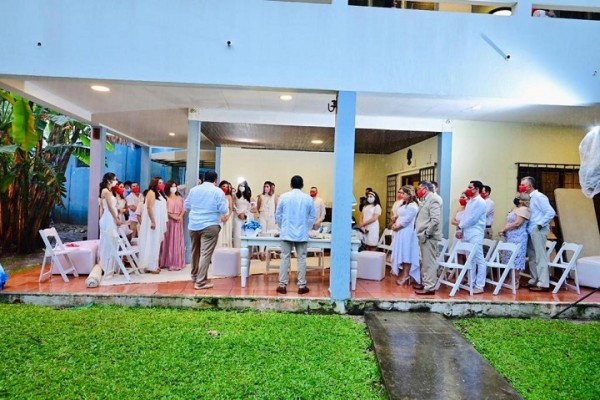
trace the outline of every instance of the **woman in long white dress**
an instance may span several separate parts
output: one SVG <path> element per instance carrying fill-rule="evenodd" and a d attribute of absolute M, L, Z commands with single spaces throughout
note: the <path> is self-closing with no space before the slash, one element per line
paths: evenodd
<path fill-rule="evenodd" d="M 101 216 L 99 222 L 100 233 L 99 254 L 99 261 L 105 275 L 114 273 L 115 265 L 118 248 L 118 228 L 121 224 L 117 210 L 117 200 L 114 196 L 111 190 L 118 182 L 115 174 L 110 172 L 105 174 L 100 185 L 100 194 L 99 192 L 101 211 Z"/>
<path fill-rule="evenodd" d="M 261 226 L 262 232 L 278 231 L 278 227 L 275 218 L 275 214 L 278 202 L 278 197 L 275 193 L 275 186 L 273 182 L 265 181 L 262 194 L 257 197 L 257 208 L 259 215 L 259 222 Z M 259 256 L 261 260 L 265 260 L 266 256 L 265 251 L 267 246 L 261 246 L 260 249 Z"/>
<path fill-rule="evenodd" d="M 233 243 L 232 225 L 233 223 L 233 197 L 231 193 L 231 185 L 228 181 L 224 180 L 219 183 L 219 187 L 222 189 L 225 194 L 225 197 L 228 203 L 228 213 L 221 217 L 221 223 L 220 221 L 221 229 L 217 243 L 217 247 L 226 247 L 231 248 Z"/>
<path fill-rule="evenodd" d="M 241 248 L 242 225 L 247 221 L 255 220 L 252 212 L 252 204 L 253 200 L 251 196 L 251 190 L 246 181 L 244 181 L 239 184 L 234 198 L 233 211 L 233 248 Z"/>
<path fill-rule="evenodd" d="M 361 214 L 361 222 L 359 225 L 365 233 L 364 239 L 365 245 L 367 250 L 375 251 L 379 240 L 379 218 L 382 212 L 379 197 L 376 192 L 371 191 L 367 193 L 367 203 L 363 208 Z"/>
<path fill-rule="evenodd" d="M 401 266 L 402 270 L 396 282 L 399 286 L 408 285 L 411 277 L 420 285 L 419 251 L 420 253 L 419 245 L 415 229 L 415 221 L 418 211 L 418 204 L 416 195 L 413 186 L 407 185 L 401 188 L 403 199 L 403 203 L 398 210 L 398 217 L 392 227 L 394 234 L 392 246 L 392 274 L 397 275 Z"/>
<path fill-rule="evenodd" d="M 168 212 L 167 211 L 167 202 L 161 193 L 164 192 L 164 185 L 163 180 L 159 177 L 154 177 L 150 183 L 145 199 L 145 207 L 143 208 L 139 236 L 139 245 L 140 251 L 139 256 L 140 264 L 140 268 L 146 272 L 156 274 L 160 273 L 159 263 L 160 251 L 162 242 L 167 229 Z"/>
<path fill-rule="evenodd" d="M 403 197 L 402 188 L 399 188 L 397 192 L 396 199 L 392 206 L 390 220 L 391 223 L 390 226 L 394 224 L 396 221 L 398 217 L 398 211 L 400 206 L 402 206 L 403 202 Z"/>

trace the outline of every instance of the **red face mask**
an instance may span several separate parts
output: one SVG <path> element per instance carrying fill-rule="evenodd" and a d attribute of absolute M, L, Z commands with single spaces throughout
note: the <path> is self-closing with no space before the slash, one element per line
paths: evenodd
<path fill-rule="evenodd" d="M 397 200 L 403 200 L 403 195 L 401 193 L 397 193 Z"/>
<path fill-rule="evenodd" d="M 140 192 L 140 188 L 138 187 L 134 187 L 133 189 L 132 187 L 132 192 L 135 194 L 139 194 Z"/>
<path fill-rule="evenodd" d="M 419 199 L 420 197 L 420 199 L 424 197 L 426 193 L 425 189 L 421 188 L 417 190 L 416 194 Z"/>
<path fill-rule="evenodd" d="M 159 183 L 157 186 L 158 191 L 164 192 L 165 186 L 163 183 Z"/>
<path fill-rule="evenodd" d="M 229 194 L 230 190 L 228 187 L 223 187 L 221 188 L 226 195 Z"/>
<path fill-rule="evenodd" d="M 315 196 L 316 198 L 317 192 L 313 191 L 312 191 L 310 192 L 310 196 L 314 198 Z"/>
<path fill-rule="evenodd" d="M 467 202 L 467 199 L 461 198 L 459 198 L 459 204 L 462 206 L 466 206 Z"/>
<path fill-rule="evenodd" d="M 117 188 L 116 192 L 120 195 L 122 196 L 123 195 L 125 190 L 123 189 L 125 188 Z"/>
<path fill-rule="evenodd" d="M 467 188 L 465 191 L 465 195 L 469 198 L 473 197 L 475 194 L 475 190 L 471 188 Z"/>
<path fill-rule="evenodd" d="M 490 196 L 488 195 L 490 194 L 482 192 L 481 194 L 480 194 L 483 199 L 486 199 Z"/>
<path fill-rule="evenodd" d="M 526 185 L 525 185 L 522 184 L 518 186 L 518 189 L 519 193 L 523 193 L 526 192 L 527 188 Z"/>

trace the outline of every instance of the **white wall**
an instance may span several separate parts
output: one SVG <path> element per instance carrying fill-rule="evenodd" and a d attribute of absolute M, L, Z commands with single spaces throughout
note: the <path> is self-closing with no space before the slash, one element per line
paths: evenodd
<path fill-rule="evenodd" d="M 526 12 L 509 18 L 491 15 L 345 6 L 341 0 L 332 5 L 255 0 L 129 0 L 105 0 L 101 2 L 58 0 L 3 0 L 0 36 L 12 39 L 0 41 L 0 54 L 11 55 L 0 66 L 0 76 L 43 76 L 189 84 L 415 94 L 438 97 L 489 97 L 547 104 L 590 104 L 600 102 L 600 80 L 594 71 L 600 63 L 600 41 L 590 39 L 598 36 L 598 21 L 532 18 Z M 506 53 L 511 55 L 510 61 L 505 60 Z"/>
<path fill-rule="evenodd" d="M 436 165 L 438 158 L 438 137 L 436 136 L 391 154 L 386 157 L 386 175 L 396 174 L 401 175 L 408 175 L 416 173 L 419 169 Z M 408 149 L 412 150 L 412 157 L 411 164 L 408 166 L 407 155 Z"/>
<path fill-rule="evenodd" d="M 496 232 L 503 228 L 507 212 L 511 209 L 517 185 L 517 162 L 579 164 L 579 144 L 587 132 L 583 129 L 500 123 L 487 123 L 457 121 L 453 123 L 452 146 L 451 199 L 443 199 L 451 203 L 451 216 L 454 214 L 460 193 L 465 190 L 470 180 L 479 180 L 493 188 L 491 198 L 496 202 L 496 211 L 493 229 Z"/>

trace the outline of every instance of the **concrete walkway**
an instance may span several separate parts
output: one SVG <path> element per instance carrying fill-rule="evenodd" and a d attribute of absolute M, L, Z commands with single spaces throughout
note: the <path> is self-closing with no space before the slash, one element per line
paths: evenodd
<path fill-rule="evenodd" d="M 519 394 L 442 316 L 430 313 L 366 312 L 365 319 L 374 343 L 375 350 L 390 399 L 442 399 L 446 400 L 461 399 L 523 399 Z"/>

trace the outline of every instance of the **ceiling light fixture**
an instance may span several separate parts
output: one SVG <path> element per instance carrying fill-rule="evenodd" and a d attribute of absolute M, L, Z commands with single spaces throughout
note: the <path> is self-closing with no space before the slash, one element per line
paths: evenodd
<path fill-rule="evenodd" d="M 290 95 L 281 95 L 280 98 L 280 100 L 285 101 L 290 101 L 292 100 L 292 96 Z"/>
<path fill-rule="evenodd" d="M 100 92 L 108 92 L 111 90 L 108 87 L 100 85 L 92 85 L 91 88 L 92 90 Z"/>
<path fill-rule="evenodd" d="M 323 140 L 315 139 L 316 140 L 311 140 L 311 143 L 314 144 L 323 144 Z"/>
<path fill-rule="evenodd" d="M 489 14 L 503 16 L 512 16 L 512 8 L 508 7 L 499 7 L 501 8 L 497 8 L 490 11 Z"/>
<path fill-rule="evenodd" d="M 174 136 L 177 135 L 173 132 L 169 132 L 168 135 L 170 136 Z"/>

